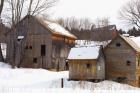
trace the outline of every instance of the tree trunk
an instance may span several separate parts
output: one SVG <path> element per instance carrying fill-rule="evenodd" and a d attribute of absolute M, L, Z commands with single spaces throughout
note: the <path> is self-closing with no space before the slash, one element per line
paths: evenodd
<path fill-rule="evenodd" d="M 3 53 L 2 55 L 1 43 L 0 45 L 0 62 L 4 62 Z"/>
<path fill-rule="evenodd" d="M 1 0 L 0 9 L 0 31 L 1 31 L 3 27 L 1 18 L 1 14 L 3 9 L 4 4 L 4 0 Z M 4 62 L 4 59 L 2 54 L 1 43 L 0 44 L 0 62 Z"/>
<path fill-rule="evenodd" d="M 4 1 L 4 0 L 1 0 L 0 9 L 0 16 L 3 9 Z"/>

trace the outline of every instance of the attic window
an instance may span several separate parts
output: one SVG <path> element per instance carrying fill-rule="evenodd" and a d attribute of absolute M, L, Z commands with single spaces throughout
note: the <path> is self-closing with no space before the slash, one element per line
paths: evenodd
<path fill-rule="evenodd" d="M 87 69 L 88 68 L 91 68 L 91 64 L 87 63 L 89 64 L 86 64 Z"/>
<path fill-rule="evenodd" d="M 126 63 L 127 66 L 130 66 L 131 64 L 130 60 L 129 62 L 128 60 Z"/>
<path fill-rule="evenodd" d="M 119 47 L 122 45 L 120 43 L 116 43 L 116 46 Z"/>

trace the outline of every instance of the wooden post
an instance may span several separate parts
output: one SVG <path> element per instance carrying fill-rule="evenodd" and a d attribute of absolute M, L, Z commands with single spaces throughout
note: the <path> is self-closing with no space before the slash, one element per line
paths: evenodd
<path fill-rule="evenodd" d="M 61 88 L 65 87 L 64 86 L 63 84 L 64 84 L 63 78 L 61 78 Z"/>

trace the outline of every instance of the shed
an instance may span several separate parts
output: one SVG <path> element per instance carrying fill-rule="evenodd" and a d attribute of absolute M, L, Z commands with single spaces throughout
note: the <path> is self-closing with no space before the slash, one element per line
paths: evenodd
<path fill-rule="evenodd" d="M 76 47 L 71 49 L 68 57 L 69 67 L 69 79 L 80 80 L 89 80 L 104 79 L 105 77 L 105 68 L 104 57 L 102 52 L 102 48 L 99 46 L 92 46 L 90 47 Z"/>

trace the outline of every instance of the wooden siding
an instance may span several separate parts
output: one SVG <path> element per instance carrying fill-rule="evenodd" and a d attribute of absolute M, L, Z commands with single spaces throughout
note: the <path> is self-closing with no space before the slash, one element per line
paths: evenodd
<path fill-rule="evenodd" d="M 34 17 L 30 17 L 30 19 L 29 20 L 27 16 L 25 19 L 19 22 L 14 30 L 8 34 L 9 42 L 8 40 L 7 57 L 7 62 L 8 62 L 13 65 L 21 67 L 38 68 L 43 68 L 48 69 L 57 68 L 57 67 L 62 70 L 66 69 L 65 68 L 65 61 L 67 57 L 69 50 L 69 45 L 71 45 L 71 43 L 66 43 L 64 40 L 64 36 L 59 37 L 63 40 L 54 40 L 53 37 L 54 36 L 50 31 L 37 21 Z M 45 46 L 45 55 L 42 56 L 41 53 L 41 45 Z M 24 36 L 24 39 L 20 41 L 19 42 L 17 38 L 19 36 Z M 72 45 L 74 45 L 73 42 Z M 54 51 L 57 50 L 59 51 Z"/>
<path fill-rule="evenodd" d="M 96 72 L 97 68 L 97 61 L 95 60 L 71 60 L 69 63 L 69 78 L 72 79 L 86 80 L 89 79 L 97 79 L 97 70 Z M 90 66 L 88 69 L 87 64 L 90 64 Z"/>
<path fill-rule="evenodd" d="M 87 59 L 83 60 L 69 60 L 69 79 L 85 80 L 90 80 L 101 79 L 105 79 L 105 66 L 103 57 L 100 57 L 99 60 L 85 60 Z M 89 66 L 89 67 L 87 66 L 88 64 Z"/>
<path fill-rule="evenodd" d="M 125 77 L 129 80 L 127 82 L 135 81 L 136 79 L 136 72 L 135 74 L 136 70 L 136 51 L 133 51 L 135 50 L 131 48 L 133 47 L 129 47 L 131 46 L 127 44 L 122 38 L 118 37 L 114 40 L 113 39 L 113 43 L 112 41 L 105 50 L 104 53 L 105 51 L 106 66 L 105 64 L 106 68 L 106 79 L 117 79 L 119 77 Z M 127 65 L 127 61 L 131 62 L 130 63 L 130 65 Z M 118 44 L 120 45 L 117 45 Z"/>

